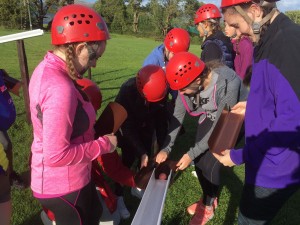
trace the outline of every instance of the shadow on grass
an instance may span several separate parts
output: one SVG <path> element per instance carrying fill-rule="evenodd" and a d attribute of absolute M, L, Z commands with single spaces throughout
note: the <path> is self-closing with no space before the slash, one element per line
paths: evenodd
<path fill-rule="evenodd" d="M 23 222 L 21 225 L 43 225 L 43 224 L 40 217 L 40 213 L 36 213 L 38 214 L 35 214 Z"/>
<path fill-rule="evenodd" d="M 243 187 L 243 183 L 240 179 L 235 173 L 233 167 L 223 167 L 221 170 L 221 174 L 222 180 L 220 190 L 220 194 L 222 191 L 222 189 L 226 186 L 230 194 L 229 200 L 230 201 L 226 202 L 227 206 L 226 215 L 225 213 L 223 225 L 224 224 L 236 224 L 237 212 L 238 211 L 240 198 Z"/>

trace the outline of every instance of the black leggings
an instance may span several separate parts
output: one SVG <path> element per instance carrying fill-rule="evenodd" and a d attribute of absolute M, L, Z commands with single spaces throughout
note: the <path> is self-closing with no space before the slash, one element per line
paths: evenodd
<path fill-rule="evenodd" d="M 265 188 L 248 184 L 245 184 L 243 190 L 240 202 L 239 212 L 238 219 L 238 225 L 263 225 L 270 224 L 272 220 L 285 203 L 295 192 L 299 190 L 299 186 L 291 186 L 283 189 Z"/>
<path fill-rule="evenodd" d="M 56 225 L 98 225 L 99 223 L 102 212 L 102 207 L 98 197 L 96 189 L 94 184 L 91 182 L 80 190 L 71 193 L 60 197 L 45 199 L 38 199 L 42 206 L 52 211 L 55 217 Z"/>
<path fill-rule="evenodd" d="M 214 200 L 218 195 L 220 183 L 220 172 L 221 166 L 222 164 L 214 157 L 210 151 L 206 151 L 206 152 L 202 154 L 194 160 L 195 168 L 195 170 L 197 174 L 199 182 L 203 192 L 203 203 L 206 205 L 212 205 L 212 204 Z"/>

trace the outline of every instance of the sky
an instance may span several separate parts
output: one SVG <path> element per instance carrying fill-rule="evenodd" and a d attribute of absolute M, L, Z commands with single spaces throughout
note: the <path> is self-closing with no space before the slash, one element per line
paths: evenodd
<path fill-rule="evenodd" d="M 277 5 L 278 9 L 282 12 L 293 10 L 300 10 L 300 0 L 282 0 L 277 3 Z M 206 3 L 210 3 L 214 4 L 218 6 L 221 4 L 221 0 L 202 0 L 202 2 Z M 91 3 L 93 3 L 97 1 L 97 0 L 83 0 L 85 1 Z M 147 2 L 147 0 L 143 1 L 146 2 Z"/>

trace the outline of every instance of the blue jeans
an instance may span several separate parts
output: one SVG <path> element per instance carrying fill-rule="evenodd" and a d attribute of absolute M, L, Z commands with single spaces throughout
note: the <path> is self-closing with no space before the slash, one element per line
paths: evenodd
<path fill-rule="evenodd" d="M 240 202 L 240 206 L 238 218 L 238 225 L 264 225 L 269 224 L 276 215 L 283 205 L 299 188 L 299 186 L 293 186 L 282 189 L 278 189 L 266 188 L 245 184 L 243 190 Z"/>

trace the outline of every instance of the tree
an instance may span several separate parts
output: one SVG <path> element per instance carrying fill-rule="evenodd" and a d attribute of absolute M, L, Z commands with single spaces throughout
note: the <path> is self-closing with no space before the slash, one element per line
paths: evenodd
<path fill-rule="evenodd" d="M 26 11 L 22 10 L 24 8 L 23 3 L 23 1 L 17 0 L 1 0 L 0 5 L 0 25 L 6 28 L 15 29 L 20 29 L 22 26 L 22 19 Z"/>
<path fill-rule="evenodd" d="M 128 0 L 130 1 L 125 1 L 128 3 L 127 8 L 127 10 L 132 17 L 132 29 L 134 33 L 137 33 L 138 31 L 138 26 L 139 18 L 141 10 L 141 6 L 142 0 Z"/>
<path fill-rule="evenodd" d="M 184 14 L 188 21 L 188 25 L 193 26 L 194 24 L 194 17 L 196 12 L 199 8 L 201 6 L 205 4 L 202 2 L 199 3 L 197 0 L 185 0 L 184 7 Z"/>
<path fill-rule="evenodd" d="M 183 1 L 179 0 L 162 0 L 161 3 L 163 5 L 164 11 L 164 17 L 163 28 L 162 32 L 164 37 L 167 33 L 172 27 L 171 22 L 172 24 L 172 19 L 173 19 L 180 15 L 180 7 L 179 9 L 180 3 Z"/>
<path fill-rule="evenodd" d="M 285 14 L 293 21 L 298 24 L 300 24 L 300 10 L 294 10 L 292 11 L 286 11 Z"/>

